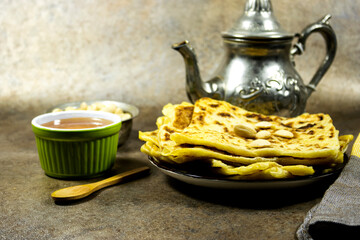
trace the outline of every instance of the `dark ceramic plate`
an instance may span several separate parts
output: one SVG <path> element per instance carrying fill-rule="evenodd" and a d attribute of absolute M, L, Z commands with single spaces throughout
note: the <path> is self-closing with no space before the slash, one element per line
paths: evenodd
<path fill-rule="evenodd" d="M 259 189 L 271 189 L 294 188 L 317 184 L 326 184 L 331 182 L 336 179 L 348 161 L 347 155 L 344 155 L 344 162 L 335 167 L 331 172 L 324 173 L 322 168 L 315 168 L 315 174 L 310 176 L 298 177 L 290 179 L 260 180 L 239 180 L 231 179 L 215 173 L 209 164 L 201 161 L 195 161 L 178 165 L 169 164 L 159 161 L 153 157 L 149 157 L 150 162 L 162 172 L 168 176 L 189 184 L 204 187 L 227 189 L 242 189 L 246 190 Z"/>

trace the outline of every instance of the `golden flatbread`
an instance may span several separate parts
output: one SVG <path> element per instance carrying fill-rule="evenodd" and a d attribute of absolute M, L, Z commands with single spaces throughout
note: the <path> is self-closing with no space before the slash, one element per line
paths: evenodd
<path fill-rule="evenodd" d="M 326 165 L 336 163 L 343 163 L 343 154 L 339 154 L 337 158 L 316 158 L 308 159 L 304 158 L 282 157 L 247 157 L 232 155 L 228 153 L 219 151 L 220 150 L 206 148 L 202 146 L 193 146 L 183 145 L 175 146 L 173 152 L 169 153 L 165 153 L 160 151 L 158 140 L 156 137 L 158 132 L 157 130 L 152 132 L 139 132 L 139 138 L 144 141 L 146 141 L 146 145 L 152 148 L 153 153 L 149 154 L 143 150 L 141 151 L 151 156 L 155 156 L 154 151 L 158 157 L 166 158 L 168 161 L 178 163 L 180 164 L 194 160 L 209 159 L 217 159 L 234 164 L 243 165 L 247 165 L 259 162 L 275 162 L 284 165 L 295 165 L 299 164 L 306 165 Z M 340 147 L 341 153 L 345 153 L 347 145 L 353 140 L 353 135 L 344 135 L 339 137 Z"/>
<path fill-rule="evenodd" d="M 183 131 L 172 134 L 171 139 L 178 145 L 184 144 L 205 146 L 227 152 L 234 155 L 252 157 L 263 157 L 286 156 L 302 158 L 336 158 L 340 152 L 340 147 L 338 137 L 338 132 L 333 125 L 330 116 L 326 114 L 310 114 L 306 113 L 294 118 L 287 118 L 276 116 L 268 116 L 257 113 L 247 111 L 223 101 L 219 101 L 208 98 L 202 98 L 195 103 L 191 123 Z M 239 126 L 245 126 L 258 132 L 263 129 L 271 135 L 265 139 L 260 139 L 240 136 L 234 132 L 234 127 Z M 286 136 L 287 133 L 292 136 Z"/>
<path fill-rule="evenodd" d="M 218 160 L 212 160 L 212 167 L 214 167 L 216 172 L 225 175 L 233 176 L 237 179 L 258 179 L 256 180 L 265 179 L 273 179 L 292 178 L 298 176 L 305 176 L 314 174 L 315 170 L 311 167 L 302 165 L 283 166 L 274 162 L 260 162 L 251 164 L 251 165 L 235 167 L 224 163 Z"/>
<path fill-rule="evenodd" d="M 268 116 L 247 111 L 223 101 L 219 101 L 207 98 L 202 98 L 193 105 L 185 102 L 176 105 L 168 104 L 163 107 L 162 115 L 157 119 L 156 124 L 158 128 L 154 131 L 144 132 L 139 131 L 139 138 L 146 143 L 141 147 L 141 151 L 159 160 L 174 164 L 180 164 L 191 161 L 202 160 L 210 161 L 221 174 L 228 175 L 239 169 L 255 169 L 260 166 L 270 166 L 255 174 L 236 174 L 237 177 L 255 179 L 287 178 L 302 175 L 293 173 L 298 172 L 305 174 L 313 174 L 312 166 L 320 165 L 329 166 L 343 162 L 343 155 L 348 145 L 353 139 L 352 135 L 339 136 L 337 131 L 333 125 L 330 116 L 326 114 L 304 114 L 294 118 L 287 118 L 276 116 Z"/>

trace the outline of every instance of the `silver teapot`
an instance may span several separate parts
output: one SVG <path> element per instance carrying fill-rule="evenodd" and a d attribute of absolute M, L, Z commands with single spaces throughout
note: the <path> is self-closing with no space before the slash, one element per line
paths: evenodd
<path fill-rule="evenodd" d="M 233 27 L 222 35 L 226 51 L 225 56 L 217 71 L 211 79 L 205 82 L 201 78 L 194 50 L 187 40 L 180 43 L 173 44 L 173 48 L 181 53 L 184 59 L 186 68 L 186 89 L 188 97 L 193 102 L 202 97 L 208 97 L 226 101 L 249 110 L 267 114 L 272 114 L 289 117 L 297 116 L 305 111 L 307 99 L 315 89 L 321 79 L 332 63 L 335 56 L 337 45 L 336 35 L 328 22 L 331 16 L 329 15 L 308 26 L 299 34 L 291 34 L 282 29 L 274 16 L 270 0 L 247 0 L 244 13 Z M 301 55 L 304 51 L 307 38 L 314 32 L 320 33 L 326 41 L 326 56 L 310 82 L 306 86 L 295 69 L 294 56 Z M 296 44 L 292 44 L 294 38 L 297 38 Z"/>

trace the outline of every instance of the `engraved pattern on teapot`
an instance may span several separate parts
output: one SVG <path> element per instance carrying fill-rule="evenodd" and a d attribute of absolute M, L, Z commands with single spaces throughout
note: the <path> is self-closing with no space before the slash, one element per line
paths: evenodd
<path fill-rule="evenodd" d="M 293 112 L 297 112 L 298 105 L 301 98 L 302 92 L 306 91 L 304 86 L 298 84 L 298 81 L 290 76 L 287 76 L 283 70 L 279 70 L 274 76 L 267 79 L 265 81 L 261 81 L 256 77 L 251 80 L 250 81 L 248 86 L 237 86 L 235 91 L 241 99 L 237 104 L 242 107 L 247 108 L 250 110 L 257 110 L 257 108 L 248 106 L 251 101 L 263 95 L 262 98 L 266 99 L 272 96 L 279 96 L 279 95 L 287 97 L 288 108 Z M 281 112 L 283 102 L 279 99 L 274 99 L 271 105 L 274 107 L 277 112 Z M 262 105 L 263 107 L 266 105 Z M 276 92 L 276 94 L 273 93 Z"/>

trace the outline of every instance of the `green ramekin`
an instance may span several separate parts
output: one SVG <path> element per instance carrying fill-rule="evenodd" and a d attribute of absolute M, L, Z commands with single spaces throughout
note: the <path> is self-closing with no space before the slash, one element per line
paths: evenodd
<path fill-rule="evenodd" d="M 79 111 L 71 111 L 43 114 L 36 117 L 31 122 L 33 131 L 35 135 L 41 167 L 47 176 L 63 179 L 78 179 L 91 178 L 99 176 L 111 169 L 115 161 L 116 157 L 119 134 L 121 126 L 121 120 L 119 116 L 110 113 L 97 111 Z M 71 118 L 74 117 L 97 117 L 107 119 L 115 122 L 103 127 L 87 129 L 58 129 L 41 126 L 41 124 L 58 119 Z"/>

